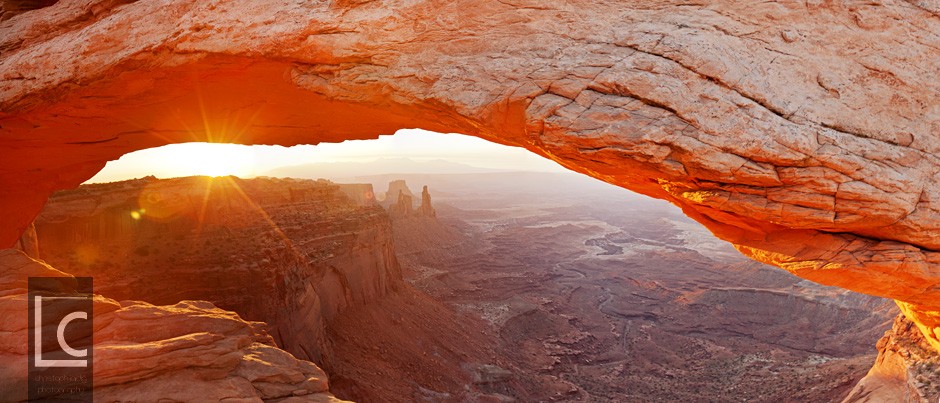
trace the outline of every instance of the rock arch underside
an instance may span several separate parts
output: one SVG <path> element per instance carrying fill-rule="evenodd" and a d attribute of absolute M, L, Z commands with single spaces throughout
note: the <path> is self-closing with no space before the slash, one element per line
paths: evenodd
<path fill-rule="evenodd" d="M 462 133 L 530 150 L 566 167 L 646 195 L 670 201 L 746 255 L 812 281 L 894 299 L 936 350 L 940 348 L 940 45 L 940 4 L 930 1 L 830 2 L 740 2 L 603 1 L 467 0 L 201 1 L 61 0 L 54 5 L 24 12 L 8 6 L 0 31 L 0 247 L 14 246 L 53 191 L 78 186 L 112 160 L 131 151 L 178 142 L 197 141 L 291 145 L 373 138 L 403 128 Z"/>

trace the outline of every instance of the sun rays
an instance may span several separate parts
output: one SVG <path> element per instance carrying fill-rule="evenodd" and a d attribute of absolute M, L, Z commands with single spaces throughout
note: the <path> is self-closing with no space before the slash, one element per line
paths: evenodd
<path fill-rule="evenodd" d="M 251 222 L 257 223 L 263 227 L 258 230 L 258 234 L 270 234 L 270 240 L 283 246 L 274 249 L 282 249 L 298 262 L 306 261 L 304 255 L 298 252 L 293 243 L 281 227 L 264 208 L 258 198 L 257 192 L 243 188 L 241 179 L 231 176 L 210 177 L 204 176 L 171 179 L 151 185 L 145 185 L 137 196 L 137 203 L 128 213 L 132 221 L 147 225 L 182 225 L 190 229 L 192 234 L 190 241 L 193 246 L 201 243 L 207 232 L 237 230 Z M 231 213 L 240 211 L 257 217 L 251 219 Z"/>

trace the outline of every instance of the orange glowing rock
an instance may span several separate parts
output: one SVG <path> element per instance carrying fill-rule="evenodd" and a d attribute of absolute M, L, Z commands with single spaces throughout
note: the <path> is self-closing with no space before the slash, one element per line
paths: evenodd
<path fill-rule="evenodd" d="M 940 348 L 934 312 L 940 311 L 940 159 L 940 88 L 936 34 L 940 28 L 937 8 L 905 2 L 880 4 L 719 2 L 705 6 L 670 7 L 668 3 L 571 1 L 553 6 L 535 2 L 416 1 L 408 2 L 169 1 L 122 4 L 100 0 L 73 0 L 17 15 L 0 23 L 0 209 L 0 245 L 13 246 L 53 190 L 77 186 L 109 161 L 134 150 L 188 140 L 288 145 L 370 138 L 410 127 L 472 135 L 528 149 L 571 169 L 675 204 L 747 255 L 815 281 L 900 300 L 934 347 Z"/>

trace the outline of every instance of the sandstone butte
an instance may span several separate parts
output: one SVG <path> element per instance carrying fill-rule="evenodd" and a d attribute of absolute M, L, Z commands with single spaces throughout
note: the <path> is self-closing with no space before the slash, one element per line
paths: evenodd
<path fill-rule="evenodd" d="M 189 141 L 292 145 L 374 138 L 404 127 L 462 133 L 530 150 L 575 171 L 672 203 L 747 255 L 813 281 L 894 299 L 935 350 L 940 348 L 940 106 L 940 3 L 929 0 L 763 2 L 725 1 L 709 4 L 663 1 L 604 1 L 468 0 L 203 1 L 62 0 L 51 6 L 30 10 L 27 3 L 3 2 L 0 36 L 0 248 L 15 245 L 52 191 L 75 187 L 122 154 L 144 148 Z"/>

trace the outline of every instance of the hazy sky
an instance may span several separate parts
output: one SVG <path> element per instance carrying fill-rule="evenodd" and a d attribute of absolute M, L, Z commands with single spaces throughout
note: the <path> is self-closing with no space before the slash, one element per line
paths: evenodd
<path fill-rule="evenodd" d="M 229 144 L 184 143 L 143 150 L 124 155 L 118 160 L 109 162 L 106 167 L 88 182 L 108 182 L 135 178 L 152 175 L 162 178 L 196 175 L 233 175 L 244 177 L 263 175 L 268 171 L 277 167 L 327 162 L 368 162 L 383 158 L 407 158 L 417 161 L 424 161 L 440 159 L 485 168 L 536 171 L 564 171 L 559 165 L 523 149 L 495 144 L 479 138 L 456 134 L 443 134 L 419 130 L 402 130 L 393 135 L 380 136 L 378 140 L 357 140 L 340 143 L 288 147 L 274 146 L 249 146 Z"/>

